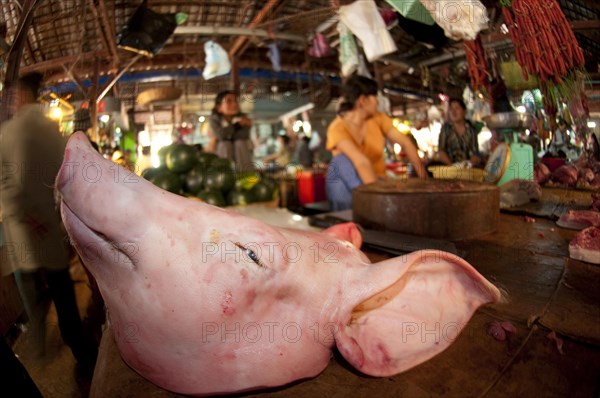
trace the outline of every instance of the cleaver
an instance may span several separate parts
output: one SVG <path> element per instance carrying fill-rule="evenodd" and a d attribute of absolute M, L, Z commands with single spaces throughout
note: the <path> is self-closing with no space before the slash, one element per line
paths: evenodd
<path fill-rule="evenodd" d="M 385 231 L 366 229 L 357 224 L 362 236 L 364 244 L 372 248 L 377 249 L 395 255 L 400 255 L 419 250 L 428 249 L 440 250 L 452 253 L 458 255 L 458 251 L 454 243 L 448 241 L 413 235 L 390 231 Z M 309 216 L 308 221 L 309 225 L 321 228 L 326 228 L 338 224 L 352 221 L 352 210 L 342 211 Z"/>

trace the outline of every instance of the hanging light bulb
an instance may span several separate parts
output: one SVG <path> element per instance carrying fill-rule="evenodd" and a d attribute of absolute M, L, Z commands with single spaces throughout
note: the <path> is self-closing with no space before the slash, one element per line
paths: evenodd
<path fill-rule="evenodd" d="M 52 107 L 50 113 L 50 118 L 57 120 L 60 120 L 62 116 L 62 111 L 60 107 Z"/>

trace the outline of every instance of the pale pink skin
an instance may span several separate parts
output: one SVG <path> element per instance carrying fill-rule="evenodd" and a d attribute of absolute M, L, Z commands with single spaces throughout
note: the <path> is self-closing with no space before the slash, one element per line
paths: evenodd
<path fill-rule="evenodd" d="M 478 307 L 499 300 L 499 291 L 461 258 L 443 252 L 423 251 L 373 264 L 353 244 L 360 246 L 361 238 L 355 225 L 347 224 L 319 233 L 272 227 L 256 220 L 166 192 L 106 160 L 94 151 L 84 134 L 76 133 L 69 141 L 56 186 L 62 195 L 61 213 L 72 243 L 97 281 L 108 308 L 110 323 L 123 359 L 141 375 L 161 387 L 175 392 L 193 395 L 224 394 L 282 385 L 300 379 L 316 376 L 326 367 L 336 346 L 348 361 L 363 373 L 376 376 L 394 375 L 427 360 L 447 348 Z M 261 268 L 235 246 L 237 242 L 260 254 Z M 390 287 L 397 288 L 376 300 L 365 301 Z M 365 313 L 352 313 L 361 302 Z"/>

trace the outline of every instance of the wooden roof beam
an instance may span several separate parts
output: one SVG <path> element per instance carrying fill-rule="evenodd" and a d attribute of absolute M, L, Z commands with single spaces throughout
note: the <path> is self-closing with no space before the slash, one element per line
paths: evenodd
<path fill-rule="evenodd" d="M 109 21 L 109 20 L 105 3 L 105 0 L 98 0 L 99 11 L 102 19 L 102 26 L 108 43 L 110 47 L 110 51 L 114 59 L 114 66 L 118 65 L 119 58 L 116 43 L 116 34 L 113 28 L 113 26 Z M 112 20 L 114 24 L 114 17 Z"/>
<path fill-rule="evenodd" d="M 271 70 L 271 63 L 267 61 L 256 62 L 256 61 L 241 59 L 239 65 L 240 68 L 247 68 L 265 70 Z M 145 72 L 147 67 L 152 67 L 151 61 L 141 61 L 124 70 L 131 73 Z M 170 63 L 161 63 L 164 69 L 152 69 L 158 72 L 164 72 L 167 76 L 171 71 L 180 70 L 181 62 L 174 62 Z M 64 72 L 54 74 L 48 80 L 52 82 L 60 82 L 72 79 Z M 281 64 L 283 72 L 295 73 L 299 72 L 299 65 L 297 64 Z M 75 71 L 78 76 L 92 76 L 93 72 L 93 68 L 81 68 Z M 203 62 L 186 63 L 184 69 L 201 69 L 203 66 Z M 326 73 L 336 73 L 338 70 L 337 65 L 335 66 L 328 66 L 324 69 Z M 168 77 L 165 81 L 173 81 L 172 77 Z M 202 82 L 201 77 L 193 77 L 193 79 L 198 79 Z M 213 81 L 205 81 L 206 84 L 210 84 Z M 161 81 L 154 78 L 155 82 Z M 320 74 L 315 71 L 314 74 Z M 312 73 L 308 71 L 304 73 Z"/>
<path fill-rule="evenodd" d="M 137 54 L 129 61 L 127 65 L 122 68 L 114 77 L 111 81 L 108 82 L 96 99 L 95 100 L 98 104 L 117 82 L 131 67 L 135 63 L 143 56 L 141 54 Z"/>
<path fill-rule="evenodd" d="M 33 19 L 33 14 L 36 8 L 43 0 L 25 0 L 22 5 L 22 12 L 20 18 L 12 45 L 11 50 L 8 55 L 6 65 L 6 71 L 4 83 L 6 87 L 12 85 L 19 75 L 19 68 L 25 43 L 27 39 L 27 32 Z M 8 101 L 2 101 L 0 108 L 0 123 L 7 119 L 9 116 L 9 105 Z M 5 92 L 9 92 L 7 90 L 3 90 L 3 96 Z"/>
<path fill-rule="evenodd" d="M 26 42 L 26 46 L 29 56 L 30 60 L 31 58 L 31 63 L 36 63 L 37 61 L 35 54 L 31 45 L 31 41 L 30 41 L 29 37 L 27 37 Z"/>
<path fill-rule="evenodd" d="M 67 68 L 66 65 L 62 64 L 62 66 L 65 72 L 70 79 L 71 80 L 75 83 L 80 90 L 84 96 L 86 101 L 88 100 L 88 93 L 83 84 L 81 80 L 73 73 L 71 69 Z"/>
<path fill-rule="evenodd" d="M 268 0 L 268 1 L 249 24 L 247 28 L 253 28 L 264 20 L 272 9 L 278 4 L 280 0 Z M 231 59 L 238 55 L 239 50 L 245 43 L 248 39 L 247 36 L 242 36 L 237 39 L 229 50 L 229 55 Z"/>
<path fill-rule="evenodd" d="M 233 50 L 238 42 L 242 37 L 245 38 L 244 43 L 238 44 L 238 51 L 249 37 L 261 37 L 266 38 L 271 37 L 275 39 L 297 42 L 306 42 L 306 37 L 296 34 L 279 32 L 277 33 L 271 34 L 266 30 L 247 27 L 233 27 L 211 26 L 180 26 L 175 29 L 173 35 L 189 35 L 212 36 L 233 36 L 237 35 L 241 36 L 237 40 L 231 47 L 229 53 L 231 56 Z"/>
<path fill-rule="evenodd" d="M 111 57 L 112 63 L 112 69 L 116 69 L 117 62 L 118 60 L 118 56 L 116 48 L 116 44 L 110 40 L 108 35 L 102 27 L 103 23 L 100 22 L 102 18 L 99 14 L 98 10 L 95 5 L 93 0 L 89 0 L 90 8 L 94 17 L 94 22 L 96 26 L 97 33 L 103 45 L 109 53 Z"/>
<path fill-rule="evenodd" d="M 87 59 L 104 58 L 108 56 L 108 51 L 93 51 L 82 54 L 62 57 L 40 62 L 35 64 L 21 67 L 19 71 L 21 75 L 33 72 L 42 72 L 53 69 L 60 69 L 64 64 L 68 64 L 76 62 L 81 56 Z"/>
<path fill-rule="evenodd" d="M 22 12 L 16 29 L 15 34 L 9 55 L 6 63 L 7 67 L 5 77 L 5 83 L 8 85 L 18 78 L 22 54 L 27 38 L 27 33 L 33 19 L 33 14 L 36 8 L 40 5 L 43 0 L 24 0 L 23 4 L 17 3 L 22 6 L 21 8 Z"/>

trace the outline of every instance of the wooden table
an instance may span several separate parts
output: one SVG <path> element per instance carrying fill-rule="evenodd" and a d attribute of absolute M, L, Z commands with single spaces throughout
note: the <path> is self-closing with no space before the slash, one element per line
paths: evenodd
<path fill-rule="evenodd" d="M 552 220 L 540 218 L 531 223 L 522 215 L 500 214 L 498 231 L 479 238 L 455 243 L 461 255 L 484 275 L 506 293 L 507 301 L 482 308 L 475 314 L 455 343 L 438 356 L 408 371 L 392 377 L 372 378 L 358 374 L 336 353 L 325 371 L 315 378 L 282 388 L 247 395 L 282 397 L 312 396 L 345 397 L 399 396 L 406 397 L 535 397 L 594 397 L 600 389 L 600 267 L 568 259 L 568 244 L 576 232 L 558 228 Z M 90 397 L 173 397 L 178 396 L 153 386 L 124 364 L 119 355 L 111 332 L 104 333 Z M 494 320 L 509 320 L 517 327 L 517 333 L 509 340 L 500 343 L 487 334 L 488 324 Z M 552 330 L 563 339 L 562 355 L 547 336 Z M 383 253 L 367 252 L 370 259 L 375 262 L 389 257 Z"/>

